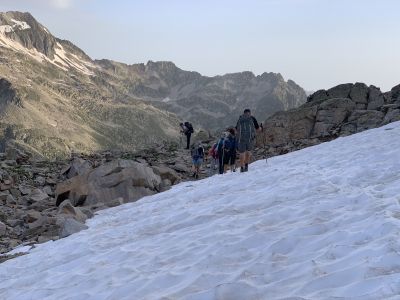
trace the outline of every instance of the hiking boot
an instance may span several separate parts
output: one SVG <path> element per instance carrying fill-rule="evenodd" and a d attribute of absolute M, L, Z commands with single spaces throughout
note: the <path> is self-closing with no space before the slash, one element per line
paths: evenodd
<path fill-rule="evenodd" d="M 241 173 L 245 172 L 245 168 L 243 167 L 241 167 L 240 170 Z"/>
<path fill-rule="evenodd" d="M 248 164 L 245 164 L 244 171 L 245 172 L 249 171 L 248 170 Z"/>
<path fill-rule="evenodd" d="M 195 174 L 195 179 L 198 179 L 199 177 L 199 175 L 197 174 Z"/>

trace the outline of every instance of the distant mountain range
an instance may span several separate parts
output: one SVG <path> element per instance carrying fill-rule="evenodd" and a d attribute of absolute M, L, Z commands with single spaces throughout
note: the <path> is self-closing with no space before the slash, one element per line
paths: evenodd
<path fill-rule="evenodd" d="M 0 15 L 0 146 L 11 140 L 32 152 L 49 157 L 64 156 L 72 151 L 89 151 L 107 149 L 133 150 L 159 141 L 176 139 L 179 135 L 178 124 L 180 120 L 189 120 L 197 127 L 213 130 L 233 124 L 244 108 L 250 107 L 258 118 L 264 119 L 275 112 L 296 107 L 306 102 L 306 92 L 291 80 L 286 82 L 280 74 L 267 73 L 257 76 L 250 72 L 235 73 L 222 76 L 206 77 L 194 72 L 183 71 L 170 62 L 149 62 L 145 64 L 129 65 L 108 60 L 93 60 L 80 49 L 70 42 L 54 37 L 47 28 L 37 22 L 29 13 L 7 12 Z"/>

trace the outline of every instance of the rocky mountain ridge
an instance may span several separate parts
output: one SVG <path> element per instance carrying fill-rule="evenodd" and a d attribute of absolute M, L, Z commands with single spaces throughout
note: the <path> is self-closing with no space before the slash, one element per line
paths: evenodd
<path fill-rule="evenodd" d="M 275 112 L 296 107 L 306 102 L 306 95 L 303 89 L 291 80 L 285 81 L 281 74 L 265 73 L 257 76 L 250 72 L 235 73 L 212 77 L 203 76 L 196 72 L 183 71 L 171 62 L 154 62 L 150 61 L 146 64 L 127 65 L 107 60 L 96 61 L 111 74 L 118 76 L 126 82 L 128 93 L 137 98 L 151 103 L 155 106 L 172 112 L 184 119 L 190 120 L 204 128 L 209 130 L 226 127 L 235 123 L 237 118 L 247 106 L 252 109 L 256 117 L 263 118 Z M 127 74 L 134 74 L 133 79 L 125 80 Z"/>
<path fill-rule="evenodd" d="M 249 72 L 212 77 L 206 77 L 194 72 L 183 71 L 170 62 L 149 62 L 145 64 L 128 65 L 107 60 L 93 60 L 71 42 L 59 39 L 53 36 L 48 29 L 36 21 L 29 13 L 8 12 L 0 14 L 0 95 L 7 95 L 0 99 L 2 107 L 0 122 L 0 140 L 3 145 L 12 137 L 13 143 L 18 145 L 26 151 L 46 157 L 65 157 L 72 151 L 81 151 L 88 152 L 109 149 L 135 150 L 139 147 L 145 147 L 161 140 L 177 140 L 179 135 L 179 120 L 188 120 L 198 126 L 208 129 L 218 129 L 234 123 L 244 107 L 249 107 L 262 118 L 277 111 L 294 107 L 306 101 L 305 92 L 292 81 L 285 82 L 280 74 L 267 73 L 257 76 Z"/>

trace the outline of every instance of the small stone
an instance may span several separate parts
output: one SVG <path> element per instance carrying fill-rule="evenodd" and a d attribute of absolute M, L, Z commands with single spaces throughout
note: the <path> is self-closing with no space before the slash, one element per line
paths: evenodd
<path fill-rule="evenodd" d="M 19 186 L 19 191 L 20 191 L 22 195 L 27 195 L 31 193 L 32 189 L 30 187 L 22 185 Z"/>
<path fill-rule="evenodd" d="M 6 201 L 8 196 L 9 196 L 9 193 L 4 192 L 0 192 L 0 201 L 4 202 Z"/>
<path fill-rule="evenodd" d="M 38 220 L 42 217 L 42 214 L 40 212 L 33 210 L 29 210 L 27 214 L 25 218 L 24 218 L 26 222 L 31 223 L 32 223 Z"/>
<path fill-rule="evenodd" d="M 55 194 L 54 192 L 50 186 L 45 186 L 43 189 L 43 190 L 46 194 L 50 196 L 54 196 Z"/>
<path fill-rule="evenodd" d="M 6 203 L 9 205 L 16 205 L 17 203 L 15 199 L 12 194 L 8 194 L 10 195 L 7 195 Z"/>
<path fill-rule="evenodd" d="M 40 176 L 38 176 L 34 181 L 36 185 L 42 186 L 46 184 L 46 179 L 44 177 Z"/>

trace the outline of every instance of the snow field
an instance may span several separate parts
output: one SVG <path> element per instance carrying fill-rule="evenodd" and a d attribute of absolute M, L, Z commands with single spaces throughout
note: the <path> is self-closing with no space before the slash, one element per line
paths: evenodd
<path fill-rule="evenodd" d="M 39 245 L 28 254 L 0 264 L 0 299 L 226 299 L 399 299 L 400 289 L 400 172 L 400 122 L 278 157 L 252 164 L 248 173 L 232 173 L 195 182 L 179 184 L 167 192 L 144 198 L 137 202 L 102 211 L 94 218 L 88 221 L 89 229 L 64 239 Z"/>

